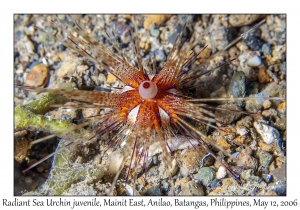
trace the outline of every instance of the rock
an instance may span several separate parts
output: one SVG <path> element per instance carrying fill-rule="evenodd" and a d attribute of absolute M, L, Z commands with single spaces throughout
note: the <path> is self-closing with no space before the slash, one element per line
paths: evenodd
<path fill-rule="evenodd" d="M 158 62 L 165 61 L 166 59 L 166 55 L 165 55 L 163 50 L 156 50 L 155 52 L 154 50 L 155 60 Z"/>
<path fill-rule="evenodd" d="M 273 183 L 268 186 L 268 190 L 271 191 L 275 191 L 277 195 L 281 196 L 285 196 L 286 194 L 286 181 L 284 180 L 280 180 L 280 181 L 275 182 L 277 183 Z"/>
<path fill-rule="evenodd" d="M 220 179 L 217 179 L 213 180 L 213 181 L 211 185 L 211 188 L 214 190 L 218 187 L 222 185 L 222 184 Z"/>
<path fill-rule="evenodd" d="M 57 75 L 60 77 L 64 77 L 68 75 L 72 75 L 75 71 L 77 66 L 81 66 L 79 65 L 83 62 L 78 57 L 74 55 L 70 52 L 65 52 L 61 54 L 59 54 L 60 58 L 62 61 L 61 66 L 58 70 Z"/>
<path fill-rule="evenodd" d="M 160 184 L 156 185 L 147 190 L 145 194 L 143 195 L 148 196 L 161 196 L 163 195 L 160 189 L 160 185 L 158 185 Z"/>
<path fill-rule="evenodd" d="M 254 122 L 254 126 L 256 130 L 261 136 L 264 142 L 268 144 L 272 144 L 274 141 L 279 139 L 279 134 L 278 130 L 273 127 L 267 125 L 262 123 L 256 122 Z"/>
<path fill-rule="evenodd" d="M 239 71 L 235 72 L 231 79 L 227 92 L 228 97 L 244 97 L 246 93 L 246 77 L 244 72 L 242 71 Z M 243 105 L 243 101 L 241 100 L 235 100 L 234 103 L 239 106 L 241 107 Z"/>
<path fill-rule="evenodd" d="M 219 179 L 225 178 L 226 174 L 226 168 L 224 166 L 220 166 L 217 172 L 216 178 Z"/>
<path fill-rule="evenodd" d="M 242 111 L 242 109 L 238 106 L 234 104 L 222 104 L 224 105 L 220 105 L 216 108 L 226 109 L 224 110 L 216 110 L 215 115 L 215 119 L 217 122 L 217 125 L 220 125 L 220 123 L 231 124 L 233 122 L 239 118 L 240 118 L 242 114 L 238 112 L 230 111 L 228 110 L 233 110 Z M 220 122 L 219 124 L 218 122 L 218 121 Z"/>
<path fill-rule="evenodd" d="M 285 90 L 284 85 L 271 83 L 269 84 L 268 84 L 262 92 L 263 93 L 268 95 L 272 97 L 276 96 L 279 93 L 280 96 L 283 95 Z"/>
<path fill-rule="evenodd" d="M 280 113 L 285 115 L 286 113 L 286 103 L 287 102 L 283 101 L 282 102 L 278 104 L 277 109 L 278 113 L 279 111 Z"/>
<path fill-rule="evenodd" d="M 14 159 L 20 164 L 26 159 L 28 162 L 29 160 L 30 159 L 26 156 L 28 155 L 27 152 L 30 147 L 30 144 L 28 140 L 24 137 L 27 133 L 27 131 L 25 132 L 19 132 L 20 135 L 16 135 L 15 133 L 14 140 Z"/>
<path fill-rule="evenodd" d="M 269 100 L 265 100 L 263 104 L 263 108 L 265 109 L 269 109 L 271 106 L 272 105 L 270 101 Z"/>
<path fill-rule="evenodd" d="M 244 135 L 245 136 L 237 136 L 234 140 L 233 138 L 233 143 L 240 146 L 245 146 L 248 141 L 249 143 L 249 137 Z"/>
<path fill-rule="evenodd" d="M 179 160 L 181 164 L 180 171 L 182 175 L 186 176 L 190 174 L 194 173 L 198 170 L 201 165 L 201 161 L 204 156 L 205 156 L 206 152 L 202 147 L 198 147 L 196 151 L 194 148 L 190 149 L 185 152 L 183 151 Z"/>
<path fill-rule="evenodd" d="M 270 82 L 270 79 L 268 74 L 267 71 L 266 67 L 264 65 L 260 65 L 262 66 L 259 66 L 259 70 L 258 75 L 259 83 L 266 83 Z"/>
<path fill-rule="evenodd" d="M 166 14 L 164 15 L 148 15 L 145 21 L 144 22 L 144 28 L 148 30 L 149 30 L 152 23 L 156 24 L 158 26 L 162 24 L 168 20 L 171 16 L 172 15 Z"/>
<path fill-rule="evenodd" d="M 270 183 L 272 181 L 273 177 L 273 176 L 269 174 L 265 174 L 264 173 L 263 178 L 266 183 Z"/>
<path fill-rule="evenodd" d="M 231 142 L 236 136 L 236 134 L 235 129 L 231 126 L 227 126 L 225 127 L 221 127 L 223 128 L 219 131 L 216 130 L 213 134 L 213 136 L 216 141 L 220 139 L 221 138 L 225 139 L 227 142 Z"/>
<path fill-rule="evenodd" d="M 253 118 L 250 116 L 244 116 L 246 117 L 242 118 L 238 121 L 237 122 L 236 124 L 238 128 L 239 126 L 241 127 L 250 128 L 250 126 L 252 127 Z"/>
<path fill-rule="evenodd" d="M 264 167 L 268 167 L 271 163 L 273 159 L 273 156 L 267 152 L 263 151 L 265 150 L 259 149 L 258 150 L 256 153 L 256 154 L 258 157 L 260 165 Z"/>
<path fill-rule="evenodd" d="M 150 32 L 151 36 L 158 37 L 159 37 L 160 33 L 161 32 L 157 29 L 154 29 L 150 30 Z"/>
<path fill-rule="evenodd" d="M 213 181 L 215 176 L 215 172 L 212 168 L 208 167 L 203 167 L 199 170 L 198 175 L 198 177 L 200 181 L 201 181 L 204 186 L 206 186 L 206 187 L 211 185 L 212 181 Z"/>
<path fill-rule="evenodd" d="M 249 169 L 245 171 L 243 171 L 243 173 L 241 175 L 244 180 L 248 180 L 251 176 L 253 176 L 254 173 L 253 169 Z"/>
<path fill-rule="evenodd" d="M 35 65 L 30 72 L 26 74 L 25 79 L 25 85 L 28 86 L 38 87 L 43 86 L 48 82 L 49 75 L 49 71 L 48 67 L 42 64 L 37 64 L 39 65 Z"/>
<path fill-rule="evenodd" d="M 238 125 L 237 124 L 236 129 L 237 134 L 241 135 L 239 136 L 244 136 L 248 134 L 249 132 L 249 131 L 246 127 Z"/>
<path fill-rule="evenodd" d="M 77 67 L 77 72 L 80 73 L 86 71 L 89 67 L 86 65 L 80 65 L 78 66 Z"/>
<path fill-rule="evenodd" d="M 270 109 L 265 110 L 262 112 L 262 116 L 268 119 L 271 119 L 269 118 L 273 117 L 277 118 L 277 111 L 274 109 L 272 108 Z"/>
<path fill-rule="evenodd" d="M 255 82 L 251 82 L 247 89 L 247 94 L 249 95 L 253 94 L 257 94 L 259 91 L 259 83 Z"/>
<path fill-rule="evenodd" d="M 258 163 L 257 159 L 251 156 L 252 151 L 248 149 L 244 149 L 237 157 L 237 164 L 243 167 L 243 168 L 250 169 L 256 169 L 258 165 Z"/>
<path fill-rule="evenodd" d="M 248 25 L 254 22 L 260 18 L 262 16 L 257 14 L 256 15 L 250 14 L 243 15 L 237 14 L 239 15 L 231 14 L 233 15 L 229 15 L 229 22 L 232 26 L 237 27 Z"/>
<path fill-rule="evenodd" d="M 171 177 L 172 176 L 174 176 L 178 170 L 178 167 L 176 159 L 173 159 L 171 163 L 171 166 L 168 167 L 170 167 L 168 173 L 165 165 L 166 164 L 160 164 L 159 166 L 159 170 L 160 170 L 162 175 L 161 176 L 161 177 L 165 177 L 167 178 L 170 172 Z"/>
<path fill-rule="evenodd" d="M 99 109 L 91 108 L 85 108 L 87 109 L 82 109 L 82 113 L 85 119 L 89 118 L 90 117 L 95 116 L 100 114 L 100 110 Z"/>
<path fill-rule="evenodd" d="M 107 78 L 106 82 L 110 84 L 111 83 L 112 83 L 116 82 L 117 78 L 113 75 L 112 74 L 109 74 L 108 73 Z"/>
<path fill-rule="evenodd" d="M 266 107 L 271 104 L 268 102 L 269 101 L 260 97 L 268 97 L 270 96 L 262 92 L 261 92 L 255 95 L 250 95 L 249 98 L 253 97 L 253 99 L 247 99 L 245 104 L 245 108 L 247 111 L 255 113 L 262 109 L 264 106 L 265 105 Z"/>
<path fill-rule="evenodd" d="M 267 152 L 272 152 L 274 149 L 274 145 L 272 144 L 267 144 L 261 141 L 259 141 L 258 144 L 259 147 L 263 150 Z"/>
<path fill-rule="evenodd" d="M 122 163 L 123 157 L 124 157 L 122 153 L 117 151 L 115 151 L 110 155 L 109 159 L 106 164 L 107 172 L 108 175 L 115 175 L 120 169 L 120 167 Z"/>
<path fill-rule="evenodd" d="M 107 79 L 106 78 L 105 74 L 101 73 L 100 73 L 98 77 L 98 80 L 101 82 L 106 82 Z"/>
<path fill-rule="evenodd" d="M 272 170 L 270 174 L 274 177 L 275 181 L 283 180 L 286 179 L 286 165 L 285 163 L 283 164 L 279 167 L 273 170 Z"/>
<path fill-rule="evenodd" d="M 271 53 L 271 49 L 269 44 L 265 43 L 262 45 L 262 47 L 261 51 L 262 51 L 264 56 L 270 55 Z"/>
<path fill-rule="evenodd" d="M 226 150 L 231 148 L 230 147 L 231 145 L 223 138 L 221 138 L 217 140 L 217 144 L 222 147 L 222 148 Z"/>
<path fill-rule="evenodd" d="M 178 194 L 181 196 L 203 196 L 205 195 L 203 187 L 201 184 L 198 184 L 194 181 L 190 181 L 184 185 L 180 193 Z"/>
<path fill-rule="evenodd" d="M 190 178 L 186 176 L 182 177 L 183 176 L 178 175 L 178 177 L 175 182 L 175 188 L 182 189 L 183 189 L 186 184 L 190 181 L 192 180 Z"/>
<path fill-rule="evenodd" d="M 258 67 L 261 63 L 262 62 L 260 57 L 258 56 L 254 56 L 250 57 L 247 61 L 248 66 L 253 67 Z"/>
<path fill-rule="evenodd" d="M 258 38 L 252 35 L 248 36 L 244 41 L 245 43 L 251 51 L 258 51 L 262 48 L 263 42 Z"/>

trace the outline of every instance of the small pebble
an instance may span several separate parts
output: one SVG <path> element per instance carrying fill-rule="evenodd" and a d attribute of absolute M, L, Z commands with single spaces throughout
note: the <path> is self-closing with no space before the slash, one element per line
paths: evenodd
<path fill-rule="evenodd" d="M 272 181 L 273 177 L 272 175 L 268 174 L 264 174 L 263 177 L 264 181 L 266 181 L 266 183 L 270 183 Z"/>
<path fill-rule="evenodd" d="M 225 177 L 226 175 L 226 168 L 224 166 L 220 166 L 217 172 L 216 178 L 219 179 L 221 179 Z"/>
<path fill-rule="evenodd" d="M 244 149 L 237 157 L 237 161 L 238 165 L 244 167 L 242 168 L 251 169 L 256 169 L 258 165 L 258 163 L 257 159 L 251 156 L 252 151 L 248 149 Z"/>
<path fill-rule="evenodd" d="M 277 107 L 277 111 L 283 114 L 286 114 L 286 103 L 287 102 L 283 101 L 280 103 L 279 104 Z"/>
<path fill-rule="evenodd" d="M 224 138 L 221 138 L 217 140 L 217 144 L 222 147 L 222 148 L 226 150 L 230 148 L 231 145 L 228 143 L 227 142 Z"/>
<path fill-rule="evenodd" d="M 243 118 L 238 121 L 237 121 L 236 125 L 242 127 L 248 128 L 252 127 L 253 118 L 250 116 L 246 116 Z"/>
<path fill-rule="evenodd" d="M 211 185 L 212 181 L 213 181 L 215 176 L 215 172 L 212 168 L 208 167 L 203 167 L 199 170 L 198 175 L 198 177 L 200 181 L 201 181 L 204 186 L 206 186 L 206 187 Z"/>
<path fill-rule="evenodd" d="M 153 165 L 157 165 L 158 163 L 158 155 L 155 155 L 152 157 Z"/>
<path fill-rule="evenodd" d="M 250 57 L 247 61 L 248 66 L 252 67 L 256 67 L 260 65 L 262 61 L 261 60 L 259 56 L 254 56 Z"/>
<path fill-rule="evenodd" d="M 249 95 L 253 94 L 257 94 L 259 90 L 259 83 L 255 82 L 251 82 L 253 83 L 250 83 L 249 87 L 247 89 L 247 94 Z"/>
<path fill-rule="evenodd" d="M 238 112 L 232 112 L 227 110 L 233 110 L 242 111 L 242 110 L 238 105 L 232 104 L 222 104 L 224 105 L 220 105 L 216 108 L 227 109 L 225 110 L 217 110 L 215 113 L 215 119 L 218 121 L 228 124 L 230 124 L 236 120 L 241 117 L 242 114 Z M 216 124 L 219 125 L 219 123 Z"/>
<path fill-rule="evenodd" d="M 242 126 L 236 126 L 236 130 L 237 134 L 242 135 L 240 136 L 244 136 L 248 134 L 249 132 L 249 131 L 246 127 Z"/>
<path fill-rule="evenodd" d="M 273 159 L 273 156 L 272 155 L 265 151 L 260 149 L 261 150 L 258 150 L 256 154 L 258 157 L 260 165 L 266 167 L 270 165 Z"/>
<path fill-rule="evenodd" d="M 162 196 L 162 193 L 160 189 L 160 185 L 156 185 L 152 187 L 146 191 L 145 196 Z"/>
<path fill-rule="evenodd" d="M 222 183 L 220 179 L 217 179 L 213 180 L 213 181 L 211 185 L 211 187 L 214 191 L 217 187 L 222 186 Z"/>
<path fill-rule="evenodd" d="M 270 45 L 266 43 L 262 45 L 262 51 L 264 55 L 265 56 L 270 55 L 271 52 Z"/>
<path fill-rule="evenodd" d="M 197 150 L 196 150 L 193 148 L 186 151 L 187 152 L 182 152 L 181 155 L 180 160 L 181 164 L 180 171 L 184 176 L 186 176 L 197 171 L 200 167 L 202 158 L 205 156 L 206 152 L 204 149 L 200 148 Z"/>
<path fill-rule="evenodd" d="M 98 77 L 98 80 L 101 82 L 106 82 L 106 76 L 102 73 L 100 73 Z"/>
<path fill-rule="evenodd" d="M 254 36 L 251 36 L 251 35 L 247 37 L 244 41 L 247 46 L 248 46 L 249 50 L 254 51 L 259 51 L 261 48 L 263 44 L 263 42 L 258 38 Z"/>
<path fill-rule="evenodd" d="M 107 78 L 106 82 L 110 84 L 111 83 L 112 83 L 116 82 L 117 78 L 113 75 L 112 74 L 109 74 L 108 73 Z"/>
<path fill-rule="evenodd" d="M 157 29 L 154 29 L 150 30 L 150 32 L 151 36 L 158 37 L 159 37 L 160 31 Z"/>
<path fill-rule="evenodd" d="M 272 97 L 276 96 L 279 93 L 280 96 L 283 92 L 284 90 L 285 89 L 283 85 L 279 84 L 269 83 L 271 84 L 268 84 L 262 92 Z"/>
<path fill-rule="evenodd" d="M 28 74 L 26 74 L 25 79 L 25 85 L 28 86 L 38 87 L 43 86 L 48 82 L 49 75 L 49 71 L 48 67 L 42 64 L 38 64 L 37 66 L 36 64 Z"/>
<path fill-rule="evenodd" d="M 166 60 L 166 56 L 163 51 L 164 50 L 156 50 L 155 52 L 154 50 L 155 60 L 158 62 L 165 61 Z"/>
<path fill-rule="evenodd" d="M 158 26 L 162 24 L 168 20 L 171 16 L 172 15 L 166 14 L 162 15 L 148 15 L 144 22 L 144 28 L 146 29 L 150 29 L 150 27 L 152 23 L 156 24 Z"/>
<path fill-rule="evenodd" d="M 256 130 L 261 136 L 264 142 L 268 144 L 272 144 L 274 141 L 279 139 L 279 133 L 277 129 L 275 128 L 262 123 L 256 122 L 254 122 L 254 126 Z"/>

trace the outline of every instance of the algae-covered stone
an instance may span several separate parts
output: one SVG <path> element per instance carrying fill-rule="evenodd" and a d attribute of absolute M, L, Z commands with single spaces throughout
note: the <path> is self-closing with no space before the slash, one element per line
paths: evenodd
<path fill-rule="evenodd" d="M 204 186 L 206 186 L 206 187 L 211 185 L 212 181 L 213 181 L 215 176 L 215 172 L 212 168 L 208 167 L 203 167 L 199 170 L 198 175 L 198 177 L 200 181 L 201 181 Z"/>

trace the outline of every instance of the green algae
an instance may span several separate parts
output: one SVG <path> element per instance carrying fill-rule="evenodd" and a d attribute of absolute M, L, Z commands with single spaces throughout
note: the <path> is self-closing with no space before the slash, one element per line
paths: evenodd
<path fill-rule="evenodd" d="M 95 182 L 99 180 L 105 175 L 106 169 L 107 168 L 102 167 L 102 166 L 85 163 L 86 164 L 75 164 L 71 167 L 58 167 L 58 166 L 54 164 L 54 166 L 51 171 L 49 178 L 39 191 L 44 193 L 42 194 L 53 195 L 60 195 L 67 192 L 67 191 L 71 186 L 71 185 L 79 182 L 84 180 L 88 183 Z M 56 161 L 61 161 L 57 159 L 61 159 L 63 158 L 57 156 Z"/>
<path fill-rule="evenodd" d="M 74 126 L 72 123 L 63 120 L 49 119 L 42 115 L 54 109 L 51 105 L 62 104 L 68 101 L 68 99 L 62 96 L 50 93 L 45 95 L 44 95 L 38 100 L 36 100 L 26 105 L 20 106 L 16 106 L 14 112 L 15 130 L 25 130 L 23 129 L 33 130 L 53 132 L 61 132 L 65 130 Z"/>
<path fill-rule="evenodd" d="M 42 115 L 54 109 L 51 105 L 63 104 L 69 100 L 62 96 L 49 93 L 44 95 L 39 99 L 22 106 L 16 106 L 14 112 L 15 130 L 46 131 L 52 133 L 57 133 L 61 137 L 65 139 L 60 142 L 57 150 L 48 179 L 40 188 L 33 192 L 29 192 L 29 194 L 60 195 L 68 189 L 73 184 L 88 178 L 95 181 L 100 179 L 103 177 L 106 170 L 104 167 L 98 165 L 91 167 L 91 165 L 86 163 L 84 164 L 73 163 L 74 157 L 76 157 L 76 143 L 67 148 L 63 148 L 66 142 L 75 141 L 82 142 L 82 137 L 88 133 L 85 129 L 79 129 L 77 132 L 73 130 L 75 124 L 65 121 L 65 120 L 49 119 Z"/>

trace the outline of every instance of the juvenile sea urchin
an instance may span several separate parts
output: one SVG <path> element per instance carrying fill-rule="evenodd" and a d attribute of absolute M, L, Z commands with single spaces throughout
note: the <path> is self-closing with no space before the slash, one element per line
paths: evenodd
<path fill-rule="evenodd" d="M 35 87 L 21 87 L 29 91 L 45 92 L 66 97 L 76 103 L 61 105 L 52 105 L 52 107 L 106 109 L 106 113 L 90 116 L 88 121 L 66 130 L 52 134 L 51 137 L 65 135 L 74 130 L 96 123 L 93 130 L 78 135 L 75 140 L 68 141 L 58 150 L 46 158 L 63 151 L 73 145 L 96 140 L 99 136 L 113 131 L 115 136 L 107 142 L 107 146 L 104 151 L 111 148 L 120 148 L 118 164 L 115 168 L 116 174 L 111 186 L 115 186 L 116 182 L 126 163 L 130 165 L 124 178 L 128 179 L 130 170 L 133 170 L 133 180 L 134 186 L 137 178 L 137 166 L 142 164 L 142 171 L 146 172 L 146 165 L 149 148 L 155 141 L 160 143 L 162 161 L 166 166 L 166 170 L 171 189 L 175 189 L 172 179 L 172 160 L 169 153 L 172 149 L 167 140 L 176 135 L 181 135 L 193 147 L 200 145 L 226 168 L 236 181 L 240 182 L 239 178 L 219 156 L 215 155 L 209 145 L 212 144 L 222 150 L 224 154 L 229 155 L 222 147 L 216 145 L 202 132 L 193 125 L 197 123 L 201 123 L 218 130 L 222 131 L 222 127 L 218 128 L 212 124 L 218 123 L 222 125 L 227 124 L 216 119 L 210 106 L 202 102 L 219 100 L 236 101 L 242 99 L 237 97 L 212 99 L 208 98 L 195 99 L 185 93 L 187 89 L 197 89 L 201 77 L 212 73 L 226 65 L 230 64 L 234 59 L 218 64 L 219 55 L 255 30 L 263 21 L 258 23 L 213 55 L 205 59 L 205 62 L 198 65 L 193 65 L 196 60 L 207 47 L 206 44 L 197 53 L 194 49 L 202 37 L 186 41 L 182 44 L 181 39 L 186 25 L 182 26 L 167 57 L 166 61 L 162 69 L 158 72 L 155 66 L 145 65 L 141 53 L 138 35 L 129 29 L 124 32 L 133 34 L 133 45 L 136 56 L 137 66 L 132 65 L 126 58 L 116 39 L 114 32 L 108 32 L 106 38 L 111 42 L 113 49 L 108 47 L 83 31 L 82 27 L 75 21 L 74 27 L 61 19 L 55 19 L 52 24 L 65 33 L 66 37 L 64 40 L 59 34 L 52 35 L 40 28 L 38 30 L 42 31 L 61 43 L 109 72 L 124 84 L 123 88 L 114 90 L 113 92 L 39 88 Z M 30 143 L 31 145 L 49 138 L 49 136 Z M 28 170 L 40 163 L 39 161 L 23 171 Z M 209 28 L 203 31 L 204 36 L 209 32 Z"/>

